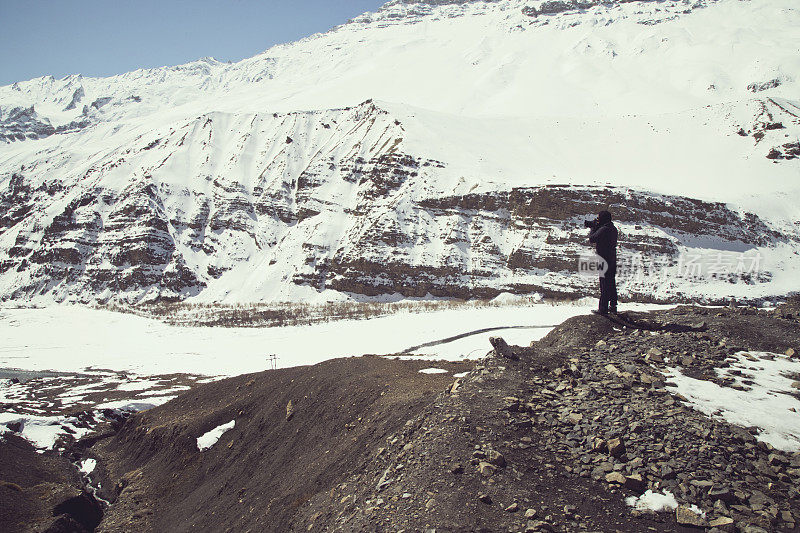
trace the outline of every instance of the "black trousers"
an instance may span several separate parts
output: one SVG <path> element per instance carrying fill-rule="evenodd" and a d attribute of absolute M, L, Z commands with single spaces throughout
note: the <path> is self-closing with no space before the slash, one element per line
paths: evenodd
<path fill-rule="evenodd" d="M 610 309 L 612 311 L 617 311 L 617 305 L 616 270 L 616 263 L 609 262 L 608 269 L 603 276 L 599 277 L 600 287 L 599 311 L 606 312 Z"/>

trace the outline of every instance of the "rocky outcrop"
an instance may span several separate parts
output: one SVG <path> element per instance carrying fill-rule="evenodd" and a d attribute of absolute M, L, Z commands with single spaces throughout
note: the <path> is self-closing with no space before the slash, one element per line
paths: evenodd
<path fill-rule="evenodd" d="M 49 119 L 41 117 L 35 110 L 33 105 L 27 108 L 17 107 L 5 110 L 0 107 L 0 142 L 10 143 L 15 141 L 36 140 L 48 137 L 52 135 L 77 131 L 88 126 L 90 122 L 86 119 L 74 120 L 67 124 L 60 125 L 56 127 L 52 126 Z"/>
<path fill-rule="evenodd" d="M 0 297 L 7 299 L 47 298 L 82 301 L 184 299 L 216 285 L 222 293 L 240 289 L 242 277 L 227 277 L 228 273 L 280 280 L 289 295 L 293 287 L 313 291 L 333 290 L 371 297 L 392 294 L 415 297 L 491 298 L 504 291 L 559 296 L 585 294 L 597 281 L 577 275 L 578 258 L 589 251 L 583 221 L 604 207 L 613 211 L 621 231 L 620 254 L 623 261 L 647 260 L 638 269 L 647 276 L 639 285 L 629 284 L 627 298 L 653 299 L 653 274 L 674 276 L 687 249 L 712 253 L 753 251 L 794 242 L 796 236 L 769 225 L 754 214 L 737 212 L 725 204 L 651 193 L 623 187 L 535 186 L 456 194 L 432 186 L 448 169 L 444 162 L 418 157 L 404 151 L 404 125 L 370 101 L 357 107 L 323 112 L 233 116 L 213 113 L 161 134 L 140 138 L 136 145 L 109 155 L 72 180 L 56 179 L 32 165 L 10 175 L 1 190 Z M 727 272 L 729 283 L 769 282 L 769 272 Z M 691 293 L 691 279 L 663 296 Z M 263 297 L 248 291 L 247 298 Z"/>
<path fill-rule="evenodd" d="M 328 493 L 315 495 L 299 509 L 294 521 L 296 529 L 360 530 L 377 523 L 390 530 L 587 531 L 685 531 L 687 526 L 734 528 L 739 531 L 794 531 L 800 519 L 796 485 L 800 453 L 777 450 L 759 438 L 757 428 L 743 428 L 695 410 L 666 383 L 667 364 L 649 362 L 643 354 L 660 353 L 669 358 L 691 357 L 684 369 L 710 378 L 730 365 L 731 355 L 742 350 L 782 350 L 798 341 L 796 324 L 769 312 L 746 309 L 713 310 L 683 307 L 668 312 L 628 315 L 627 321 L 580 315 L 560 325 L 540 341 L 512 349 L 521 357 L 519 362 L 491 354 L 397 432 L 387 435 L 369 468 L 353 474 Z M 646 492 L 674 496 L 675 502 L 657 511 L 636 505 Z"/>
<path fill-rule="evenodd" d="M 657 2 L 662 3 L 661 0 L 546 0 L 536 5 L 531 5 L 523 7 L 522 12 L 526 15 L 533 17 L 540 15 L 554 15 L 566 12 L 580 10 L 584 10 L 599 6 L 612 7 L 618 4 L 633 2 L 645 3 L 650 2 Z M 675 2 L 670 2 L 689 13 L 694 8 L 705 7 L 705 3 L 702 1 L 693 2 L 692 4 Z M 669 6 L 671 3 L 665 3 Z"/>

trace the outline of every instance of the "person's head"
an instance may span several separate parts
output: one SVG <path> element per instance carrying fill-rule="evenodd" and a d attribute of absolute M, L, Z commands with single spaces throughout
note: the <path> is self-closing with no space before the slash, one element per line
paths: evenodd
<path fill-rule="evenodd" d="M 604 210 L 599 212 L 598 217 L 598 222 L 601 224 L 605 224 L 611 222 L 612 218 L 611 214 L 608 210 Z"/>

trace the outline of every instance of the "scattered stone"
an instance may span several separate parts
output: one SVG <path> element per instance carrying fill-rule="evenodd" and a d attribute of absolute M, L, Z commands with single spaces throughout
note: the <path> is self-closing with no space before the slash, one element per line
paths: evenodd
<path fill-rule="evenodd" d="M 726 504 L 730 504 L 734 502 L 735 498 L 734 493 L 730 489 L 721 487 L 714 487 L 709 491 L 708 495 L 711 500 L 720 501 L 724 502 Z"/>
<path fill-rule="evenodd" d="M 519 506 L 517 502 L 515 502 L 505 508 L 504 511 L 508 512 L 513 513 L 517 512 L 519 510 Z"/>
<path fill-rule="evenodd" d="M 625 477 L 624 484 L 625 487 L 633 491 L 641 494 L 645 490 L 646 486 L 645 482 L 640 474 L 634 474 Z"/>
<path fill-rule="evenodd" d="M 705 527 L 708 525 L 705 519 L 687 506 L 681 505 L 676 508 L 676 520 L 679 525 L 695 527 Z"/>
<path fill-rule="evenodd" d="M 487 477 L 492 475 L 498 468 L 490 463 L 484 461 L 480 461 L 478 465 L 478 470 L 481 475 Z"/>
<path fill-rule="evenodd" d="M 530 508 L 525 511 L 524 516 L 527 519 L 531 519 L 537 516 L 537 511 L 534 509 Z"/>
<path fill-rule="evenodd" d="M 607 441 L 601 438 L 595 438 L 593 442 L 593 451 L 600 453 L 604 453 L 608 451 L 608 445 Z"/>
<path fill-rule="evenodd" d="M 493 347 L 496 354 L 502 357 L 512 360 L 519 360 L 519 356 L 516 355 L 511 348 L 507 343 L 502 337 L 490 337 L 490 343 Z"/>
<path fill-rule="evenodd" d="M 488 494 L 484 493 L 479 493 L 478 496 L 478 501 L 481 501 L 480 502 L 488 505 L 492 503 L 492 499 Z"/>
<path fill-rule="evenodd" d="M 608 441 L 607 445 L 609 454 L 614 457 L 618 457 L 625 453 L 626 450 L 625 445 L 620 438 L 613 438 Z"/>
<path fill-rule="evenodd" d="M 743 525 L 739 527 L 740 533 L 768 533 L 768 531 L 758 526 L 752 525 Z"/>
<path fill-rule="evenodd" d="M 553 531 L 553 527 L 548 523 L 544 521 L 539 520 L 533 521 L 528 522 L 525 532 L 535 532 L 544 531 L 549 532 Z"/>
<path fill-rule="evenodd" d="M 486 458 L 488 462 L 492 465 L 502 468 L 506 466 L 506 461 L 504 456 L 499 452 L 495 450 L 489 450 L 486 454 Z"/>
<path fill-rule="evenodd" d="M 622 474 L 618 472 L 612 472 L 605 475 L 605 479 L 608 483 L 624 485 L 626 481 L 626 477 Z"/>
<path fill-rule="evenodd" d="M 289 400 L 286 406 L 286 420 L 288 421 L 292 419 L 294 415 L 294 408 L 292 400 Z"/>
<path fill-rule="evenodd" d="M 782 466 L 788 464 L 788 459 L 782 455 L 774 453 L 768 454 L 768 461 L 770 465 L 775 466 Z"/>
<path fill-rule="evenodd" d="M 663 358 L 663 353 L 660 349 L 656 347 L 652 347 L 645 355 L 645 360 L 650 363 L 663 363 L 664 359 Z"/>
<path fill-rule="evenodd" d="M 724 516 L 722 516 L 708 522 L 708 527 L 715 527 L 722 528 L 734 524 L 734 519 Z"/>

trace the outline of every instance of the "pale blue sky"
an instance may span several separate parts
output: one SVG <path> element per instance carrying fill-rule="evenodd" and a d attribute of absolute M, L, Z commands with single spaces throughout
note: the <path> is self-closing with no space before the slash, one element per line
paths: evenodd
<path fill-rule="evenodd" d="M 377 10 L 386 0 L 103 0 L 0 0 L 0 86 L 45 75 L 59 77 L 78 73 L 88 76 L 108 76 L 140 68 L 182 64 L 207 55 L 223 61 L 236 61 L 256 54 L 277 43 L 290 42 L 317 32 L 323 32 L 364 12 Z"/>

